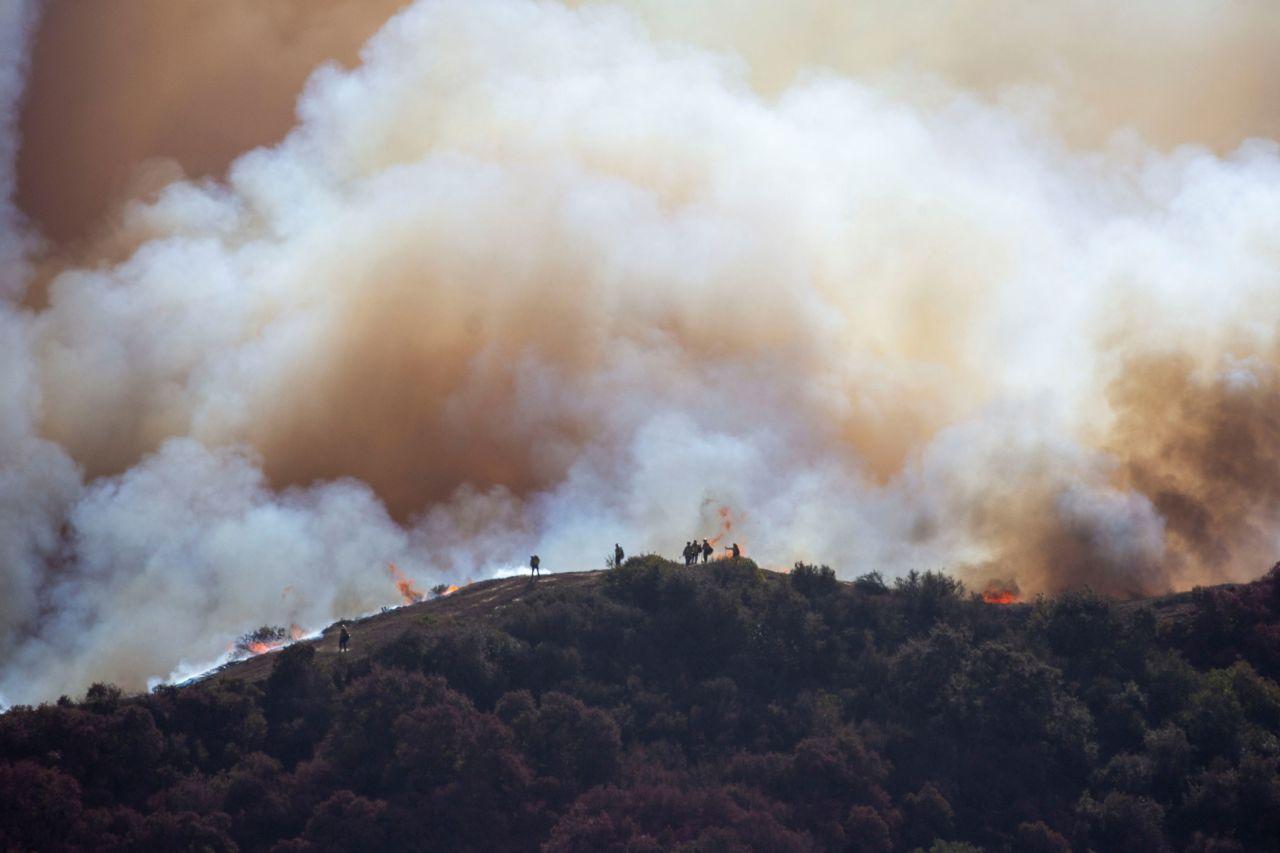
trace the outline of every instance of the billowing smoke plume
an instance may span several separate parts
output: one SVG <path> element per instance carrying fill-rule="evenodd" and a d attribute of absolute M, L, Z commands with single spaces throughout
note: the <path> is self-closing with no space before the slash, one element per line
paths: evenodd
<path fill-rule="evenodd" d="M 676 3 L 571 6 L 528 0 L 421 0 L 387 22 L 351 71 L 324 65 L 308 81 L 287 139 L 239 156 L 221 180 L 177 180 L 129 203 L 67 269 L 13 286 L 3 322 L 0 514 L 4 642 L 0 691 L 8 701 L 47 697 L 107 678 L 132 687 L 218 653 L 238 634 L 261 623 L 315 625 L 398 600 L 388 563 L 427 586 L 513 570 L 536 551 L 548 570 L 598 568 L 616 540 L 630 552 L 665 551 L 717 530 L 722 506 L 733 510 L 733 537 L 764 565 L 827 561 L 844 574 L 948 567 L 980 586 L 997 577 L 1031 593 L 1082 584 L 1129 595 L 1257 574 L 1273 561 L 1280 530 L 1280 349 L 1280 150 L 1269 140 L 1276 111 L 1249 82 L 1272 79 L 1277 16 L 1246 3 L 1209 10 L 1198 1 L 1127 6 L 1116 27 L 1092 34 L 1085 4 L 1013 16 L 1006 32 L 1045 42 L 1052 68 L 1030 44 L 1002 53 L 982 33 L 986 10 L 951 30 L 905 13 L 844 17 L 833 4 L 804 3 L 813 28 L 767 40 L 751 21 L 775 21 L 781 3 L 707 18 Z M 1141 102 L 1148 70 L 1193 55 L 1224 90 L 1209 113 Z M 1121 60 L 1096 46 L 1123 84 L 1101 90 L 1089 45 L 1112 43 L 1114 32 L 1136 34 Z M 871 50 L 904 28 L 931 32 L 914 55 Z M 70 263 L 52 247 L 31 254 L 46 270 Z"/>

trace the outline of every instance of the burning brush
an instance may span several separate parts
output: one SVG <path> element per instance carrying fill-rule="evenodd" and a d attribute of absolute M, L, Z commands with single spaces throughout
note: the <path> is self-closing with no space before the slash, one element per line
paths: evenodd
<path fill-rule="evenodd" d="M 982 593 L 982 601 L 987 604 L 1006 605 L 1017 603 L 1021 600 L 1020 589 L 1016 581 L 1012 580 L 1007 581 L 991 580 Z"/>
<path fill-rule="evenodd" d="M 302 638 L 303 632 L 298 624 L 293 624 L 287 629 L 282 626 L 262 626 L 249 633 L 242 636 L 234 643 L 233 650 L 239 656 L 254 656 L 274 650 Z"/>

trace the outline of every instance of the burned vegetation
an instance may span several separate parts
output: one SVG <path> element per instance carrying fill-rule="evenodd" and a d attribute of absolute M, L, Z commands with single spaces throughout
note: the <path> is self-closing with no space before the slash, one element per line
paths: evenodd
<path fill-rule="evenodd" d="M 444 617 L 471 593 L 424 605 L 396 638 L 342 657 L 315 643 L 297 643 L 271 655 L 271 674 L 256 683 L 239 678 L 234 668 L 204 683 L 131 697 L 99 684 L 81 701 L 15 708 L 0 717 L 0 847 L 21 850 L 637 850 L 1263 850 L 1280 846 L 1280 571 L 1251 584 L 1122 605 L 1084 591 L 1004 606 L 1013 589 L 970 591 L 944 574 L 913 574 L 889 584 L 876 573 L 842 584 L 829 569 L 798 565 L 788 576 L 761 571 L 749 560 L 722 560 L 692 569 L 644 556 L 572 583 L 503 581 L 517 591 L 478 616 Z"/>

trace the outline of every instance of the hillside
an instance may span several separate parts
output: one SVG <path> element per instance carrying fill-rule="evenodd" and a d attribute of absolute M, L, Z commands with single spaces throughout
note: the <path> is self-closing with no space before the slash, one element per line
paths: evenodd
<path fill-rule="evenodd" d="M 397 607 L 359 619 L 344 620 L 353 636 L 347 655 L 352 663 L 369 657 L 405 632 L 421 625 L 424 619 L 444 624 L 463 624 L 500 615 L 504 608 L 523 600 L 525 596 L 598 584 L 604 572 L 566 572 L 545 575 L 536 580 L 523 576 L 476 582 L 447 595 Z M 205 676 L 198 677 L 195 681 L 234 679 L 253 683 L 266 679 L 271 673 L 278 649 L 243 660 L 234 661 Z M 312 646 L 320 656 L 338 654 L 338 636 L 340 623 L 335 623 L 322 630 L 319 638 L 301 640 L 297 645 Z"/>
<path fill-rule="evenodd" d="M 355 637 L 347 654 L 352 662 L 374 655 L 385 645 L 428 620 L 440 627 L 499 617 L 504 609 L 531 596 L 542 595 L 548 592 L 598 586 L 607 575 L 604 571 L 550 573 L 536 580 L 524 575 L 478 582 L 460 588 L 451 594 L 397 607 L 359 619 L 343 620 Z M 1194 616 L 1196 593 L 1190 591 L 1115 603 L 1118 612 L 1149 611 L 1159 625 L 1183 625 Z M 253 683 L 267 679 L 274 666 L 274 651 L 231 662 L 192 681 L 234 679 Z M 320 656 L 338 654 L 339 621 L 323 629 L 318 638 L 302 640 L 299 644 L 313 647 Z M 788 575 L 762 569 L 761 577 L 772 583 L 786 583 Z M 1213 588 L 1220 591 L 1235 590 L 1239 585 L 1226 584 Z M 1023 602 L 1014 605 L 1015 610 L 1029 605 Z"/>
<path fill-rule="evenodd" d="M 646 556 L 615 571 L 490 581 L 351 623 L 351 652 L 336 653 L 336 631 L 222 669 L 197 683 L 131 698 L 100 684 L 83 701 L 14 710 L 0 717 L 0 840 L 5 849 L 385 850 L 931 850 L 1265 850 L 1280 841 L 1280 571 L 1246 584 L 1120 604 L 1081 591 L 1027 604 L 991 605 L 942 574 L 911 575 L 887 586 L 874 574 L 843 584 L 827 569 L 800 565 L 790 575 L 762 571 L 745 559 L 691 569 Z"/>

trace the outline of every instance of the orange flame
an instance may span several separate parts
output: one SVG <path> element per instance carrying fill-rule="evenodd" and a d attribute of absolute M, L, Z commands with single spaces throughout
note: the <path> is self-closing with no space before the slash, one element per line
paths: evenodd
<path fill-rule="evenodd" d="M 719 532 L 707 541 L 713 546 L 717 546 L 720 542 L 733 528 L 733 521 L 732 512 L 730 508 L 726 506 L 720 506 L 717 511 L 720 521 L 721 526 Z"/>
<path fill-rule="evenodd" d="M 412 604 L 420 602 L 425 598 L 424 594 L 416 588 L 413 581 L 404 576 L 394 563 L 389 563 L 388 569 L 405 604 Z"/>
<path fill-rule="evenodd" d="M 720 524 L 720 528 L 716 534 L 706 540 L 711 545 L 718 548 L 721 542 L 733 531 L 735 522 L 733 512 L 730 507 L 721 505 L 716 511 Z M 722 550 L 718 550 L 711 559 L 715 560 L 725 560 L 733 557 L 731 544 L 726 544 Z M 747 549 L 739 543 L 740 556 L 745 556 Z"/>
<path fill-rule="evenodd" d="M 1015 581 L 994 581 L 989 582 L 982 595 L 982 599 L 986 604 L 1005 605 L 1016 603 L 1021 600 L 1020 589 Z"/>
<path fill-rule="evenodd" d="M 305 631 L 296 623 L 292 623 L 287 630 L 281 627 L 271 627 L 265 626 L 243 637 L 229 646 L 228 651 L 233 655 L 240 655 L 257 656 L 285 646 L 302 639 Z"/>

